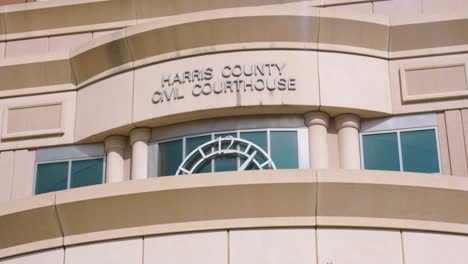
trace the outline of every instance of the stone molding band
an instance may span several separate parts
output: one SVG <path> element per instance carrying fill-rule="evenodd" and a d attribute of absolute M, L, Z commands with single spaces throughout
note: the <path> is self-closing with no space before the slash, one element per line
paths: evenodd
<path fill-rule="evenodd" d="M 468 234 L 468 211 L 465 206 L 468 195 L 468 183 L 462 178 L 409 173 L 353 170 L 277 170 L 268 172 L 260 171 L 236 172 L 236 178 L 229 172 L 192 176 L 168 177 L 101 185 L 46 194 L 11 202 L 0 206 L 0 258 L 44 249 L 119 238 L 182 232 L 223 229 L 276 227 L 281 226 L 387 228 L 405 230 L 419 230 Z"/>
<path fill-rule="evenodd" d="M 99 38 L 72 50 L 64 56 L 54 56 L 48 55 L 27 61 L 11 58 L 0 61 L 0 77 L 5 80 L 0 90 L 0 97 L 8 97 L 21 95 L 53 92 L 77 89 L 91 83 L 114 74 L 146 65 L 189 56 L 195 56 L 214 53 L 244 50 L 283 49 L 330 51 L 358 54 L 386 59 L 463 52 L 468 51 L 468 39 L 465 33 L 468 28 L 468 19 L 461 19 L 391 26 L 389 20 L 374 17 L 368 18 L 356 18 L 334 15 L 318 9 L 312 9 L 299 13 L 297 9 L 290 9 L 283 11 L 269 9 L 261 15 L 232 13 L 222 14 L 211 14 L 205 21 L 193 14 L 185 15 L 184 19 L 166 18 L 129 27 L 104 37 Z M 434 35 L 447 34 L 445 28 L 450 25 L 451 30 L 449 36 L 440 41 L 418 41 L 430 38 Z M 20 73 L 20 78 L 10 77 Z"/>

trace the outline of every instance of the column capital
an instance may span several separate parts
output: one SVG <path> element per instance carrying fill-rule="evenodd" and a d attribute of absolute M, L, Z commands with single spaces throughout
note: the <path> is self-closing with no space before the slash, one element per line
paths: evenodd
<path fill-rule="evenodd" d="M 329 126 L 329 117 L 327 113 L 321 112 L 315 111 L 317 112 L 309 112 L 305 114 L 304 115 L 304 124 L 308 127 L 312 126 L 313 125 L 321 125 L 326 127 L 327 129 Z"/>
<path fill-rule="evenodd" d="M 360 128 L 360 117 L 356 115 L 352 114 L 341 114 L 335 117 L 335 123 L 336 129 L 340 130 L 341 129 L 347 127 L 355 128 L 355 129 L 359 130 Z"/>
<path fill-rule="evenodd" d="M 125 149 L 126 146 L 128 141 L 128 138 L 124 136 L 118 135 L 112 135 L 114 136 L 110 136 L 105 139 L 104 142 L 106 152 L 108 152 L 114 150 L 121 150 Z"/>
<path fill-rule="evenodd" d="M 151 137 L 151 129 L 149 128 L 145 128 L 141 127 L 143 128 L 137 128 L 133 129 L 130 133 L 130 145 L 133 145 L 135 142 L 140 141 L 147 143 L 148 141 Z"/>

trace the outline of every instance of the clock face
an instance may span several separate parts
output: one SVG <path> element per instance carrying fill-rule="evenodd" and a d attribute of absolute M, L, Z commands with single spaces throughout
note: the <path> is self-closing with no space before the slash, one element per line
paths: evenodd
<path fill-rule="evenodd" d="M 197 173 L 202 167 L 215 158 L 230 157 L 239 157 L 238 171 L 257 169 L 259 170 L 268 169 L 276 169 L 276 166 L 270 156 L 260 147 L 254 143 L 243 139 L 228 136 L 226 137 L 221 137 L 203 144 L 198 147 L 190 153 L 187 156 L 180 165 L 175 175 L 188 174 Z"/>

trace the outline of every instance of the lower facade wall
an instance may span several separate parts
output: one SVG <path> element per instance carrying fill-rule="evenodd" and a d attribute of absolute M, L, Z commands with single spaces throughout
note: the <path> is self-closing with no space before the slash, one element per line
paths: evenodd
<path fill-rule="evenodd" d="M 28 264 L 39 263 L 58 264 L 99 263 L 103 264 L 146 263 L 155 263 L 174 264 L 179 263 L 228 264 L 282 264 L 309 263 L 314 264 L 369 263 L 414 264 L 465 263 L 468 258 L 468 236 L 434 233 L 393 230 L 371 229 L 324 228 L 276 228 L 272 229 L 260 229 L 226 230 L 153 236 L 88 244 L 39 252 L 1 260 L 0 264 Z"/>

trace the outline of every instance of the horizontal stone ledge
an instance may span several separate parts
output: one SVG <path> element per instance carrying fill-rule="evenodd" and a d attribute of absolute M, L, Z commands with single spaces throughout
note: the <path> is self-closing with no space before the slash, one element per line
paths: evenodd
<path fill-rule="evenodd" d="M 211 173 L 194 176 L 168 177 L 101 185 L 56 192 L 7 203 L 0 206 L 0 258 L 50 248 L 119 238 L 205 230 L 299 226 L 318 227 L 334 226 L 415 230 L 468 234 L 468 212 L 466 202 L 468 198 L 468 180 L 460 177 L 396 172 L 333 170 L 271 170 L 259 171 Z"/>
<path fill-rule="evenodd" d="M 201 19 L 200 13 L 193 13 L 182 16 L 160 19 L 122 29 L 60 54 L 49 54 L 31 59 L 9 58 L 0 61 L 0 76 L 9 76 L 8 81 L 1 87 L 0 98 L 28 94 L 45 93 L 83 87 L 91 83 L 121 72 L 148 65 L 187 57 L 246 50 L 273 50 L 283 49 L 339 52 L 388 59 L 468 52 L 468 35 L 463 33 L 468 27 L 468 19 L 464 17 L 449 17 L 444 20 L 416 22 L 413 21 L 392 25 L 387 17 L 371 16 L 358 16 L 315 9 L 308 9 L 302 12 L 295 8 L 266 8 L 259 16 L 257 8 L 239 10 L 235 9 L 221 13 L 212 11 Z M 442 35 L 446 37 L 433 40 L 432 35 Z M 29 89 L 26 93 L 20 89 Z M 13 79 L 18 74 L 22 75 Z"/>

